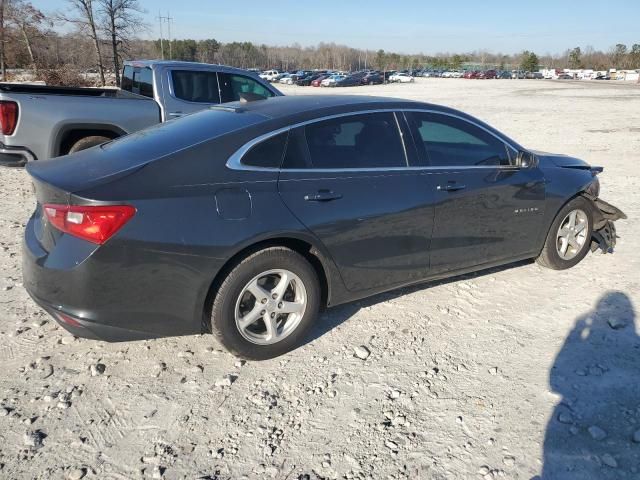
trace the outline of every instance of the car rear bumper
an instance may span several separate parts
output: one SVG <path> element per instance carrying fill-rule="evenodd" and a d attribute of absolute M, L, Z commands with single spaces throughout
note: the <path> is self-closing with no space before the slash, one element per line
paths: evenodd
<path fill-rule="evenodd" d="M 144 251 L 137 252 L 110 245 L 108 250 L 67 235 L 61 237 L 51 251 L 46 252 L 36 237 L 36 218 L 32 217 L 27 224 L 23 241 L 23 284 L 30 296 L 64 328 L 76 336 L 114 342 L 203 333 L 207 329 L 203 309 L 211 279 L 196 275 L 194 266 L 181 264 L 174 255 L 158 253 L 147 257 Z"/>
<path fill-rule="evenodd" d="M 19 167 L 24 166 L 27 162 L 36 160 L 36 156 L 31 151 L 25 147 L 21 147 L 7 146 L 0 142 L 0 165 L 7 166 L 12 166 Z"/>

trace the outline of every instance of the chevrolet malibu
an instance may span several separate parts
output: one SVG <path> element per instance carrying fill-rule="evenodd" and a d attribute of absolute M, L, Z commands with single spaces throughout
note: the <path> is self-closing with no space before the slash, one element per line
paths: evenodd
<path fill-rule="evenodd" d="M 579 263 L 591 248 L 611 252 L 616 240 L 614 222 L 625 214 L 598 198 L 600 169 L 573 157 L 530 151 L 481 121 L 457 110 L 431 104 L 362 96 L 294 96 L 259 100 L 249 97 L 240 102 L 219 106 L 62 158 L 28 163 L 27 168 L 35 186 L 37 205 L 24 234 L 24 284 L 30 295 L 64 327 L 76 336 L 115 341 L 212 332 L 234 355 L 261 360 L 282 354 L 300 345 L 321 309 L 403 286 L 532 258 L 547 268 L 566 269 Z"/>

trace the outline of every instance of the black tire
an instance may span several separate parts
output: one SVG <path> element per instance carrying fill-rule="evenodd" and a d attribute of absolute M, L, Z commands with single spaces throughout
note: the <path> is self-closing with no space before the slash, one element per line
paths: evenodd
<path fill-rule="evenodd" d="M 110 138 L 103 136 L 89 136 L 81 139 L 75 142 L 70 148 L 68 153 L 70 154 L 86 149 L 102 144 L 111 140 Z"/>
<path fill-rule="evenodd" d="M 539 265 L 555 270 L 562 270 L 570 268 L 579 263 L 586 255 L 590 248 L 592 232 L 593 232 L 593 207 L 590 201 L 580 196 L 578 196 L 566 204 L 557 214 L 551 226 L 545 241 L 542 251 L 536 260 Z M 557 251 L 557 235 L 561 224 L 572 210 L 581 210 L 586 214 L 587 220 L 587 229 L 586 238 L 579 252 L 571 259 L 563 259 Z"/>
<path fill-rule="evenodd" d="M 254 360 L 265 360 L 279 356 L 299 346 L 309 329 L 316 320 L 320 306 L 321 292 L 316 272 L 310 263 L 301 255 L 287 247 L 270 247 L 249 255 L 232 268 L 217 290 L 213 303 L 211 315 L 211 331 L 232 354 L 242 358 Z M 306 307 L 300 321 L 293 331 L 277 343 L 266 345 L 256 344 L 246 339 L 240 332 L 235 319 L 236 304 L 246 285 L 254 278 L 262 273 L 274 269 L 285 269 L 297 275 L 302 282 L 306 291 Z"/>

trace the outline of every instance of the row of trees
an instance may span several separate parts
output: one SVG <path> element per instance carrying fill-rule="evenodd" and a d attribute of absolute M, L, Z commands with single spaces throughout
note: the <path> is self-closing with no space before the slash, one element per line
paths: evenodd
<path fill-rule="evenodd" d="M 621 69 L 635 69 L 640 68 L 640 44 L 633 44 L 630 49 L 624 44 L 616 44 L 610 51 L 606 53 L 594 50 L 591 46 L 583 50 L 578 46 L 566 52 L 566 56 L 568 67 L 577 69 L 584 68 L 592 68 L 598 70 L 603 70 L 612 65 Z"/>
<path fill-rule="evenodd" d="M 45 13 L 36 8 L 28 0 L 0 0 L 0 67 L 2 78 L 6 78 L 5 67 L 32 69 L 39 72 L 66 66 L 79 70 L 95 70 L 100 84 L 106 84 L 108 77 L 105 73 L 110 69 L 119 85 L 122 60 L 128 58 L 158 58 L 162 55 L 172 59 L 227 64 L 245 68 L 277 68 L 282 70 L 320 68 L 351 70 L 366 68 L 388 69 L 431 68 L 458 69 L 469 64 L 490 68 L 536 70 L 540 64 L 552 68 L 592 68 L 600 70 L 609 68 L 630 69 L 640 68 L 640 43 L 628 47 L 620 43 L 606 52 L 589 47 L 576 47 L 558 55 L 538 55 L 529 51 L 508 55 L 481 50 L 464 53 L 442 53 L 434 55 L 414 54 L 409 55 L 391 52 L 357 49 L 334 43 L 321 43 L 314 47 L 258 45 L 250 42 L 237 42 L 223 43 L 213 39 L 197 40 L 185 39 L 160 42 L 140 39 L 140 34 L 149 30 L 143 19 L 143 12 L 137 0 L 65 0 L 68 7 L 65 12 Z M 64 26 L 72 26 L 65 34 L 60 33 Z"/>
<path fill-rule="evenodd" d="M 90 62 L 97 70 L 102 85 L 106 84 L 105 70 L 110 63 L 116 76 L 116 84 L 120 82 L 119 73 L 123 58 L 128 56 L 139 32 L 146 27 L 141 15 L 143 11 L 136 0 L 66 0 L 68 7 L 64 12 L 44 13 L 27 0 L 0 0 L 0 67 L 2 79 L 6 79 L 6 67 L 8 62 L 12 67 L 32 68 L 37 72 L 42 69 L 55 68 L 63 64 L 82 66 L 87 62 L 80 61 L 80 57 L 91 58 Z M 57 30 L 64 25 L 70 25 L 74 28 L 72 34 L 61 36 Z M 87 56 L 87 46 L 92 54 Z"/>

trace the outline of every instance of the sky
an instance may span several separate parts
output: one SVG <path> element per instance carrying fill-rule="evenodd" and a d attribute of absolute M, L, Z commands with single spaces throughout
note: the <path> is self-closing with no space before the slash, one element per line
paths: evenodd
<path fill-rule="evenodd" d="M 270 0 L 219 1 L 215 0 L 139 0 L 140 5 L 146 10 L 145 17 L 150 30 L 141 33 L 141 38 L 159 38 L 158 14 L 172 17 L 172 38 L 215 39 L 222 42 L 245 41 L 270 45 L 289 45 L 297 43 L 303 46 L 316 45 L 320 42 L 333 42 L 359 48 L 407 53 L 423 53 L 428 54 L 485 50 L 496 53 L 516 53 L 526 49 L 542 54 L 556 54 L 577 46 L 607 50 L 617 43 L 631 44 L 640 42 L 640 0 L 444 0 Z M 69 9 L 67 0 L 31 0 L 33 5 L 46 12 Z M 163 28 L 166 37 L 166 24 Z"/>

